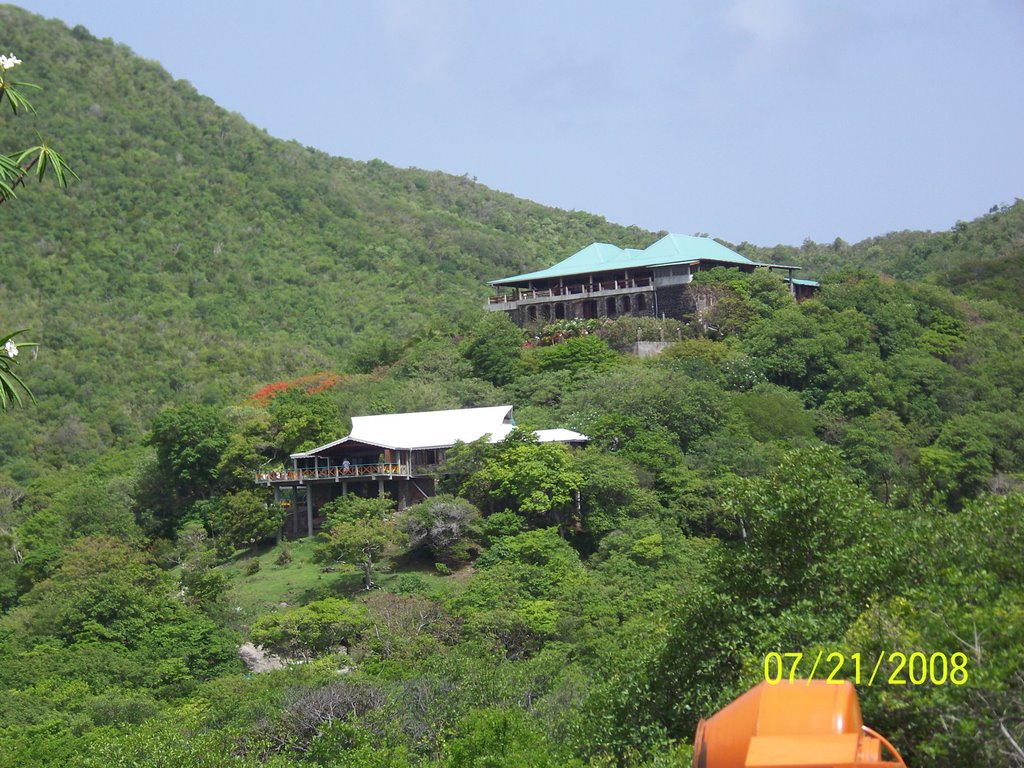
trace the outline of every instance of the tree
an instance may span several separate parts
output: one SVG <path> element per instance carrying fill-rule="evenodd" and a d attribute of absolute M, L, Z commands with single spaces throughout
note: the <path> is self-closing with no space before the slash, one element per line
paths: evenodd
<path fill-rule="evenodd" d="M 409 537 L 411 548 L 424 547 L 435 557 L 443 560 L 468 560 L 471 543 L 467 540 L 480 517 L 480 513 L 475 506 L 468 501 L 452 495 L 439 495 L 410 507 L 402 518 L 402 526 Z"/>
<path fill-rule="evenodd" d="M 725 419 L 722 390 L 710 382 L 696 380 L 660 366 L 630 366 L 615 369 L 588 381 L 588 386 L 569 394 L 564 401 L 568 410 L 584 417 L 579 425 L 586 434 L 590 434 L 591 423 L 598 421 L 606 414 L 613 420 L 629 420 L 641 429 L 650 430 L 656 425 L 674 434 L 678 447 L 685 451 L 695 441 L 719 428 Z"/>
<path fill-rule="evenodd" d="M 541 443 L 520 431 L 513 431 L 500 445 L 500 454 L 486 461 L 467 481 L 463 490 L 481 505 L 486 504 L 494 511 L 510 508 L 525 515 L 540 518 L 551 518 L 565 535 L 568 531 L 573 514 L 572 509 L 582 481 L 581 475 L 573 466 L 572 454 L 565 445 L 558 443 Z"/>
<path fill-rule="evenodd" d="M 28 651 L 42 641 L 49 646 L 45 663 L 20 665 L 18 687 L 58 683 L 66 687 L 68 677 L 87 681 L 98 690 L 130 687 L 150 687 L 177 694 L 196 681 L 237 669 L 236 640 L 207 617 L 183 604 L 175 597 L 168 576 L 130 546 L 106 535 L 78 539 L 63 552 L 63 561 L 52 577 L 32 587 L 16 610 L 0 619 L 0 633 Z M 6 657 L 4 668 L 18 656 L 12 653 Z M 9 685 L 9 680 L 0 679 L 0 688 Z"/>
<path fill-rule="evenodd" d="M 497 456 L 500 452 L 499 446 L 489 442 L 486 435 L 468 443 L 458 441 L 446 452 L 445 461 L 440 469 L 437 487 L 442 493 L 453 494 L 460 493 L 472 476 L 482 468 L 487 461 Z"/>
<path fill-rule="evenodd" d="M 246 407 L 229 408 L 226 413 L 232 424 L 230 436 L 221 456 L 217 469 L 219 487 L 225 491 L 240 490 L 252 487 L 254 473 L 264 468 L 275 455 L 275 447 L 270 437 L 270 414 L 265 410 Z"/>
<path fill-rule="evenodd" d="M 250 546 L 255 551 L 260 541 L 271 536 L 281 528 L 285 514 L 281 506 L 274 504 L 268 504 L 263 494 L 255 490 L 243 490 L 223 496 L 211 515 L 210 523 L 215 535 L 224 542 L 234 547 Z"/>
<path fill-rule="evenodd" d="M 882 507 L 851 481 L 839 452 L 823 447 L 793 451 L 785 455 L 782 463 L 766 476 L 741 480 L 723 494 L 724 509 L 741 521 L 745 546 L 720 572 L 726 587 L 738 598 L 753 600 L 768 594 L 777 610 L 817 601 L 821 602 L 820 616 L 834 619 L 831 626 L 840 626 L 874 591 L 884 589 L 898 570 L 892 547 L 892 523 Z"/>
<path fill-rule="evenodd" d="M 0 204 L 15 197 L 15 188 L 24 184 L 26 178 L 33 169 L 41 182 L 48 168 L 59 186 L 67 187 L 69 177 L 78 178 L 61 156 L 45 143 L 8 154 L 0 153 Z M 6 411 L 9 407 L 22 404 L 18 390 L 22 390 L 33 400 L 31 391 L 13 371 L 20 346 L 14 342 L 14 337 L 25 331 L 20 330 L 0 336 L 0 411 Z M 7 72 L 22 62 L 12 55 L 0 55 L 0 108 L 5 97 L 13 113 L 34 111 L 30 105 L 19 89 L 39 87 L 29 83 L 12 81 Z M 35 343 L 21 342 L 20 347 L 36 347 Z"/>
<path fill-rule="evenodd" d="M 767 476 L 738 480 L 723 496 L 723 507 L 740 521 L 745 536 L 734 552 L 716 559 L 707 585 L 691 593 L 677 609 L 676 620 L 644 671 L 628 684 L 642 687 L 644 703 L 616 711 L 617 729 L 632 730 L 658 724 L 676 738 L 693 733 L 699 713 L 713 712 L 749 684 L 758 659 L 770 648 L 801 650 L 815 643 L 839 637 L 873 595 L 889 595 L 901 585 L 904 565 L 898 555 L 897 527 L 884 509 L 846 475 L 840 454 L 829 447 L 788 452 L 781 464 Z"/>
<path fill-rule="evenodd" d="M 911 448 L 907 430 L 896 414 L 884 408 L 868 416 L 855 418 L 843 427 L 839 446 L 844 457 L 853 467 L 862 471 L 866 480 L 870 483 L 883 502 L 888 503 L 891 498 L 894 484 L 907 473 Z"/>
<path fill-rule="evenodd" d="M 401 357 L 401 344 L 393 335 L 376 332 L 366 332 L 351 343 L 348 348 L 348 364 L 352 370 L 362 373 L 369 373 L 378 368 L 392 365 Z"/>
<path fill-rule="evenodd" d="M 218 485 L 218 468 L 230 441 L 230 425 L 216 409 L 206 406 L 191 405 L 162 411 L 154 420 L 148 443 L 156 448 L 157 464 L 155 471 L 158 487 L 169 488 L 174 496 L 170 499 L 153 499 L 153 505 L 164 508 L 161 533 L 171 536 L 179 521 L 191 505 L 198 501 L 210 499 Z"/>
<path fill-rule="evenodd" d="M 583 764 L 563 753 L 565 749 L 550 740 L 537 722 L 521 709 L 515 708 L 472 709 L 457 725 L 454 735 L 447 745 L 445 758 L 441 764 L 444 768 L 574 768 Z"/>
<path fill-rule="evenodd" d="M 366 591 L 376 586 L 372 578 L 374 563 L 385 555 L 398 540 L 398 531 L 390 516 L 394 508 L 393 502 L 390 498 L 364 499 L 352 494 L 348 494 L 323 507 L 327 517 L 327 530 L 320 535 L 320 541 L 315 550 L 315 558 L 321 562 L 345 561 L 359 564 L 363 572 L 363 586 Z"/>
<path fill-rule="evenodd" d="M 366 607 L 336 598 L 325 598 L 305 605 L 260 617 L 251 627 L 250 638 L 256 643 L 279 654 L 307 658 L 317 653 L 325 653 L 344 645 L 351 645 L 369 624 Z"/>
<path fill-rule="evenodd" d="M 588 335 L 569 338 L 559 343 L 531 350 L 532 357 L 538 369 L 543 372 L 568 370 L 575 376 L 584 371 L 606 371 L 618 364 L 621 357 L 610 348 L 607 342 L 597 336 Z"/>
<path fill-rule="evenodd" d="M 342 434 L 343 428 L 337 404 L 326 395 L 310 395 L 300 391 L 292 391 L 276 396 L 270 407 L 270 412 L 273 419 L 273 427 L 276 431 L 275 441 L 280 450 L 286 455 L 317 446 Z"/>
<path fill-rule="evenodd" d="M 564 618 L 578 612 L 591 581 L 577 553 L 552 527 L 500 538 L 476 560 L 475 566 L 478 570 L 466 589 L 452 604 L 466 618 L 468 632 L 496 641 L 508 658 L 521 658 L 537 651 L 549 639 L 558 634 Z"/>
<path fill-rule="evenodd" d="M 595 541 L 605 534 L 621 526 L 623 522 L 631 516 L 661 511 L 657 499 L 651 491 L 641 489 L 635 470 L 630 463 L 615 455 L 593 448 L 577 452 L 573 457 L 573 466 L 580 475 L 580 509 L 583 528 Z"/>
<path fill-rule="evenodd" d="M 389 496 L 373 497 L 363 497 L 353 493 L 349 493 L 334 499 L 321 506 L 320 511 L 326 518 L 328 529 L 331 525 L 341 522 L 353 522 L 359 520 L 371 518 L 383 519 L 390 515 L 395 509 L 394 501 Z"/>
<path fill-rule="evenodd" d="M 463 354 L 470 364 L 475 377 L 489 381 L 497 386 L 502 386 L 511 382 L 520 372 L 520 357 L 523 340 L 522 331 L 502 313 L 495 312 L 489 314 L 479 322 L 465 343 Z"/>

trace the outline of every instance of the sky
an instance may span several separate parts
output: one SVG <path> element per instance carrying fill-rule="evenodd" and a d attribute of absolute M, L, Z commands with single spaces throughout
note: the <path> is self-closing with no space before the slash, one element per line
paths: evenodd
<path fill-rule="evenodd" d="M 1024 3 L 1019 0 L 590 0 L 291 0 L 285 3 L 268 0 L 20 0 L 21 7 L 126 45 L 270 134 L 337 155 L 472 176 L 482 184 L 548 205 L 597 213 L 619 224 L 768 245 L 862 239 L 904 229 L 943 230 L 1024 196 Z"/>

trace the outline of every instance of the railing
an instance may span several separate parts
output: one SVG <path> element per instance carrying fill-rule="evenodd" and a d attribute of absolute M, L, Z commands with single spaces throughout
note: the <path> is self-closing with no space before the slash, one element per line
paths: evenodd
<path fill-rule="evenodd" d="M 489 304 L 502 304 L 527 300 L 537 300 L 567 296 L 583 296 L 639 288 L 651 287 L 652 283 L 651 278 L 635 278 L 627 280 L 618 280 L 604 281 L 591 284 L 577 284 L 562 286 L 556 286 L 549 289 L 521 290 L 508 294 L 501 294 L 489 297 Z"/>
<path fill-rule="evenodd" d="M 374 463 L 372 464 L 352 464 L 347 467 L 342 466 L 317 468 L 287 469 L 259 472 L 255 473 L 255 479 L 257 483 L 291 482 L 303 482 L 311 480 L 341 480 L 384 475 L 410 475 L 408 465 L 396 463 Z"/>

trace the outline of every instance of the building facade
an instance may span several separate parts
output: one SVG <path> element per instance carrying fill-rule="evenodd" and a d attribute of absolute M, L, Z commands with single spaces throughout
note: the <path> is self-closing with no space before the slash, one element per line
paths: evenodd
<path fill-rule="evenodd" d="M 292 467 L 256 473 L 255 483 L 273 488 L 276 502 L 285 502 L 290 511 L 284 527 L 296 536 L 304 529 L 310 536 L 322 522 L 319 507 L 339 496 L 352 492 L 364 496 L 391 495 L 402 508 L 434 495 L 435 479 L 446 458 L 447 450 L 459 442 L 468 443 L 484 437 L 493 443 L 502 441 L 515 427 L 511 404 L 492 407 L 353 417 L 351 434 L 319 447 L 290 455 Z M 571 445 L 581 445 L 589 438 L 567 429 L 535 430 L 534 435 L 542 442 L 560 442 Z"/>
<path fill-rule="evenodd" d="M 696 310 L 694 300 L 687 287 L 697 272 L 725 266 L 749 273 L 761 268 L 782 272 L 796 300 L 808 299 L 819 287 L 815 281 L 794 279 L 798 266 L 754 262 L 710 238 L 668 234 L 644 250 L 626 249 L 604 243 L 594 243 L 547 269 L 489 281 L 495 292 L 486 305 L 487 310 L 505 312 L 520 326 L 536 322 L 626 316 L 666 317 L 687 320 Z"/>

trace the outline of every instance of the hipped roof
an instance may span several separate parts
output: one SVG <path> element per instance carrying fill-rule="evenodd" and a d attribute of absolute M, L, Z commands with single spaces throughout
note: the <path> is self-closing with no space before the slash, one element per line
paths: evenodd
<path fill-rule="evenodd" d="M 625 249 L 606 243 L 593 243 L 555 265 L 545 269 L 490 281 L 492 285 L 556 278 L 580 274 L 615 271 L 707 261 L 748 266 L 769 266 L 751 260 L 710 238 L 673 234 L 669 234 L 642 250 Z M 800 269 L 786 265 L 770 265 L 778 267 Z"/>
<path fill-rule="evenodd" d="M 292 454 L 291 458 L 305 458 L 314 456 L 347 443 L 356 443 L 392 450 L 419 450 L 449 447 L 458 442 L 471 442 L 489 434 L 491 443 L 500 442 L 515 428 L 511 405 L 489 407 L 353 417 L 351 435 L 303 452 Z M 579 433 L 564 429 L 539 430 L 534 433 L 541 442 L 583 442 L 588 439 Z"/>

